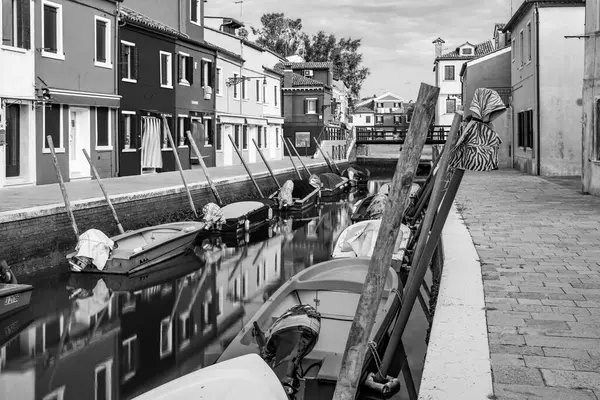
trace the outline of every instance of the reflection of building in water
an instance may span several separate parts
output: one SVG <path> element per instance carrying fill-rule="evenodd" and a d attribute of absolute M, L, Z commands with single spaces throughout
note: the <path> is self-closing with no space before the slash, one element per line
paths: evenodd
<path fill-rule="evenodd" d="M 119 344 L 119 319 L 117 313 L 117 299 L 104 290 L 98 290 L 100 285 L 96 285 L 91 297 L 74 300 L 70 307 L 48 317 L 40 318 L 0 348 L 0 399 L 11 399 L 76 400 L 81 399 L 117 399 L 119 394 L 119 365 L 116 357 Z M 44 308 L 44 304 L 30 306 Z"/>

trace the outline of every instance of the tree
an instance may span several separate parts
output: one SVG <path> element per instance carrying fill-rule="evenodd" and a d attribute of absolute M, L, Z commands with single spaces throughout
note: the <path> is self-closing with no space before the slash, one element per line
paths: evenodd
<path fill-rule="evenodd" d="M 303 40 L 304 33 L 302 31 L 302 19 L 297 19 L 293 20 L 285 17 L 284 13 L 267 13 L 262 15 L 261 19 L 262 29 L 251 28 L 253 34 L 258 36 L 256 43 L 286 57 L 295 54 Z"/>

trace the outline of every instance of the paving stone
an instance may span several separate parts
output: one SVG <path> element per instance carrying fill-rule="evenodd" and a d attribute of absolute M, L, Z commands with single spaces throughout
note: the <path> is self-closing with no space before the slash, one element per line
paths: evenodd
<path fill-rule="evenodd" d="M 544 347 L 543 350 L 544 355 L 550 357 L 557 357 L 570 358 L 574 360 L 586 360 L 590 359 L 590 355 L 589 355 L 588 351 L 583 350 L 571 349 L 555 348 L 549 347 Z"/>
<path fill-rule="evenodd" d="M 544 355 L 542 347 L 526 346 L 528 345 L 522 346 L 502 345 L 494 344 L 490 344 L 490 353 L 499 353 L 497 354 L 503 353 L 510 354 L 533 355 Z"/>
<path fill-rule="evenodd" d="M 488 338 L 490 344 L 513 345 L 525 345 L 525 341 L 523 335 L 513 334 L 505 334 L 489 333 Z"/>
<path fill-rule="evenodd" d="M 508 353 L 496 354 L 492 353 L 490 355 L 492 366 L 498 366 L 502 365 L 513 366 L 525 367 L 525 362 L 523 356 L 518 354 L 506 354 Z"/>
<path fill-rule="evenodd" d="M 532 335 L 526 335 L 524 338 L 527 345 L 537 347 L 553 347 L 569 349 L 576 349 L 591 350 L 600 348 L 600 339 L 577 338 L 565 337 L 536 336 Z"/>
<path fill-rule="evenodd" d="M 576 318 L 571 314 L 546 313 L 531 313 L 532 318 L 534 319 L 545 320 L 566 321 L 576 321 Z"/>
<path fill-rule="evenodd" d="M 540 370 L 535 368 L 520 367 L 509 365 L 496 365 L 492 364 L 492 370 L 494 381 L 497 383 L 520 385 L 538 385 L 543 386 L 544 384 Z"/>
<path fill-rule="evenodd" d="M 523 356 L 526 366 L 532 368 L 560 369 L 565 370 L 575 370 L 574 364 L 572 360 L 567 358 L 534 356 Z"/>
<path fill-rule="evenodd" d="M 543 305 L 552 306 L 561 306 L 566 307 L 575 306 L 576 304 L 577 303 L 571 300 L 560 300 L 542 299 L 541 302 Z M 581 306 L 577 305 L 580 307 L 584 307 L 586 306 Z"/>
<path fill-rule="evenodd" d="M 573 360 L 576 371 L 577 370 L 593 372 L 597 372 L 600 373 L 600 359 L 593 359 L 589 358 L 591 359 L 585 359 Z"/>
<path fill-rule="evenodd" d="M 600 389 L 600 373 L 593 372 L 579 371 L 553 370 L 542 369 L 541 372 L 547 385 L 550 386 L 555 386 L 572 388 Z"/>
<path fill-rule="evenodd" d="M 526 320 L 526 322 L 527 326 L 534 327 L 543 327 L 553 329 L 569 329 L 569 325 L 564 321 L 558 321 L 538 320 L 533 319 L 529 320 Z"/>
<path fill-rule="evenodd" d="M 586 308 L 576 307 L 551 307 L 551 312 L 562 314 L 583 315 L 590 315 L 591 313 Z"/>
<path fill-rule="evenodd" d="M 517 333 L 517 327 L 507 326 L 488 326 L 488 331 L 489 333 L 508 334 L 512 334 L 516 335 Z"/>

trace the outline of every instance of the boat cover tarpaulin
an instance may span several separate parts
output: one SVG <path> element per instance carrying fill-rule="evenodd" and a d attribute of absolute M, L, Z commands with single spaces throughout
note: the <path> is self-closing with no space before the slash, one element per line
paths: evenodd
<path fill-rule="evenodd" d="M 221 210 L 225 219 L 232 219 L 242 217 L 250 213 L 260 209 L 265 205 L 261 202 L 253 201 L 244 201 L 242 202 L 238 202 L 226 205 Z"/>
<path fill-rule="evenodd" d="M 293 185 L 294 185 L 292 193 L 292 197 L 296 199 L 302 199 L 304 198 L 314 191 L 315 191 L 316 187 L 312 185 L 306 180 L 293 180 Z"/>
<path fill-rule="evenodd" d="M 76 257 L 86 257 L 92 260 L 95 267 L 101 271 L 105 268 L 107 261 L 114 246 L 114 242 L 101 231 L 94 229 L 90 229 L 81 234 L 76 249 L 77 252 Z"/>
<path fill-rule="evenodd" d="M 278 199 L 280 208 L 291 205 L 293 202 L 294 181 L 288 179 L 283 185 L 279 191 L 278 195 Z"/>
<path fill-rule="evenodd" d="M 373 253 L 380 227 L 381 220 L 368 220 L 359 222 L 350 226 L 344 230 L 338 239 L 333 255 L 334 258 L 363 257 L 371 257 Z M 392 257 L 395 260 L 401 260 L 410 234 L 410 230 L 407 226 L 403 224 L 397 238 Z"/>
<path fill-rule="evenodd" d="M 339 175 L 332 173 L 324 173 L 319 175 L 322 184 L 322 188 L 327 189 L 335 189 L 339 184 L 345 180 L 347 180 L 347 178 L 340 177 Z"/>
<path fill-rule="evenodd" d="M 204 229 L 208 230 L 213 229 L 221 229 L 222 226 L 226 221 L 225 217 L 221 208 L 217 204 L 213 203 L 208 203 L 203 207 L 202 212 L 202 220 L 205 224 Z"/>

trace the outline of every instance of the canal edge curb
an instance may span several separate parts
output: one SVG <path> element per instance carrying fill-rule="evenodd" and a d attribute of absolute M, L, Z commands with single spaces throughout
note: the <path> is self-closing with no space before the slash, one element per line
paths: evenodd
<path fill-rule="evenodd" d="M 486 399 L 493 395 L 492 377 L 483 283 L 480 260 L 467 227 L 454 204 L 445 225 L 442 234 L 444 254 L 444 263 L 435 311 L 419 393 L 419 400 Z"/>

